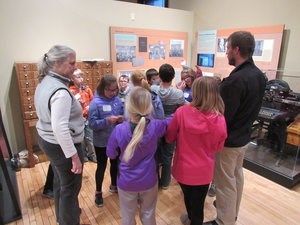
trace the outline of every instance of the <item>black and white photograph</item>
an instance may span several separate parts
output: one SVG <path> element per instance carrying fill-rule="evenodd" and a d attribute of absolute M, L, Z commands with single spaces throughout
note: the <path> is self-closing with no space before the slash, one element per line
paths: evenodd
<path fill-rule="evenodd" d="M 119 62 L 132 62 L 132 59 L 136 57 L 136 46 L 116 46 L 116 61 Z"/>
<path fill-rule="evenodd" d="M 263 54 L 264 44 L 264 40 L 256 40 L 255 43 L 255 49 L 253 55 L 254 56 L 262 56 Z"/>
<path fill-rule="evenodd" d="M 160 44 L 150 44 L 149 47 L 149 58 L 150 60 L 154 60 L 159 59 L 157 60 L 165 59 L 165 45 L 162 43 L 158 43 Z"/>
<path fill-rule="evenodd" d="M 133 58 L 137 57 L 136 56 L 137 46 L 137 37 L 136 35 L 128 34 L 115 34 L 116 52 L 116 61 L 119 62 L 131 62 Z"/>
<path fill-rule="evenodd" d="M 217 52 L 226 52 L 227 43 L 227 39 L 225 38 L 218 38 Z"/>
<path fill-rule="evenodd" d="M 184 45 L 184 40 L 170 40 L 170 46 L 169 57 L 183 57 Z"/>

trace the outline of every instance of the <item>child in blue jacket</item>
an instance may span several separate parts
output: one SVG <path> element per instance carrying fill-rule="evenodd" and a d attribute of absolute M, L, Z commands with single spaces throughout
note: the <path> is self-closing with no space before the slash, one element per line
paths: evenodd
<path fill-rule="evenodd" d="M 88 120 L 90 128 L 93 130 L 93 141 L 97 158 L 97 167 L 95 176 L 96 184 L 95 203 L 98 207 L 103 206 L 102 189 L 102 185 L 105 171 L 107 164 L 106 147 L 108 139 L 114 127 L 119 123 L 123 122 L 123 107 L 122 103 L 120 99 L 117 95 L 118 91 L 117 79 L 112 75 L 104 75 L 101 79 L 96 92 L 94 98 L 90 104 Z M 110 168 L 111 183 L 110 188 L 110 192 L 117 192 L 117 186 L 116 182 L 117 174 L 117 160 L 110 160 L 111 167 Z"/>

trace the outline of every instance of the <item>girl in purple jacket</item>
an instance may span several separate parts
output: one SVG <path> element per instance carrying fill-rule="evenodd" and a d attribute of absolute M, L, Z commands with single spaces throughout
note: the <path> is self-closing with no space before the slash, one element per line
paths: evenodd
<path fill-rule="evenodd" d="M 156 162 L 154 157 L 157 147 L 158 139 L 165 134 L 167 126 L 169 120 L 158 120 L 149 118 L 153 109 L 151 96 L 150 92 L 140 87 L 134 87 L 130 93 L 126 103 L 126 110 L 128 121 L 118 125 L 114 129 L 109 139 L 107 147 L 107 156 L 112 159 L 116 158 L 120 154 L 119 172 L 117 181 L 120 205 L 122 217 L 122 225 L 127 225 L 136 224 L 135 219 L 135 215 L 138 205 L 140 205 L 140 218 L 143 225 L 156 225 L 155 212 L 158 190 L 158 179 L 156 171 Z"/>

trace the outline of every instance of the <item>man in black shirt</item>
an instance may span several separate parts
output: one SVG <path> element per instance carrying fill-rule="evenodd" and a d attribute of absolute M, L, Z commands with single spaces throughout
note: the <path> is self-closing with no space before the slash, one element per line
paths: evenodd
<path fill-rule="evenodd" d="M 238 215 L 243 189 L 244 182 L 243 171 L 243 161 L 245 152 L 250 139 L 252 125 L 257 117 L 261 106 L 266 84 L 266 80 L 264 75 L 256 66 L 253 61 L 252 57 L 255 47 L 255 40 L 252 34 L 246 31 L 238 31 L 231 34 L 228 39 L 226 55 L 227 55 L 229 65 L 233 65 L 235 68 L 228 77 L 223 80 L 220 87 L 222 96 L 225 106 L 225 116 L 227 127 L 228 136 L 225 142 L 225 145 L 222 151 L 216 154 L 216 163 L 214 180 L 216 187 L 216 200 L 215 204 L 217 209 L 217 216 L 216 220 L 204 223 L 214 225 L 234 225 Z"/>

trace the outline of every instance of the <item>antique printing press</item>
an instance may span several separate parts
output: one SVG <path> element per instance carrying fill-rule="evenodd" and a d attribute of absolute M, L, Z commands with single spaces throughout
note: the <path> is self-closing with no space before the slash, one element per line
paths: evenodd
<path fill-rule="evenodd" d="M 263 98 L 263 102 L 256 122 L 253 126 L 253 131 L 258 131 L 256 139 L 258 145 L 262 144 L 266 140 L 268 141 L 273 152 L 278 153 L 278 159 L 275 166 L 279 166 L 282 159 L 284 155 L 284 151 L 286 146 L 287 140 L 287 128 L 295 119 L 300 112 L 300 93 L 296 93 L 291 90 L 287 82 L 281 80 L 275 79 L 267 82 L 265 93 Z"/>

